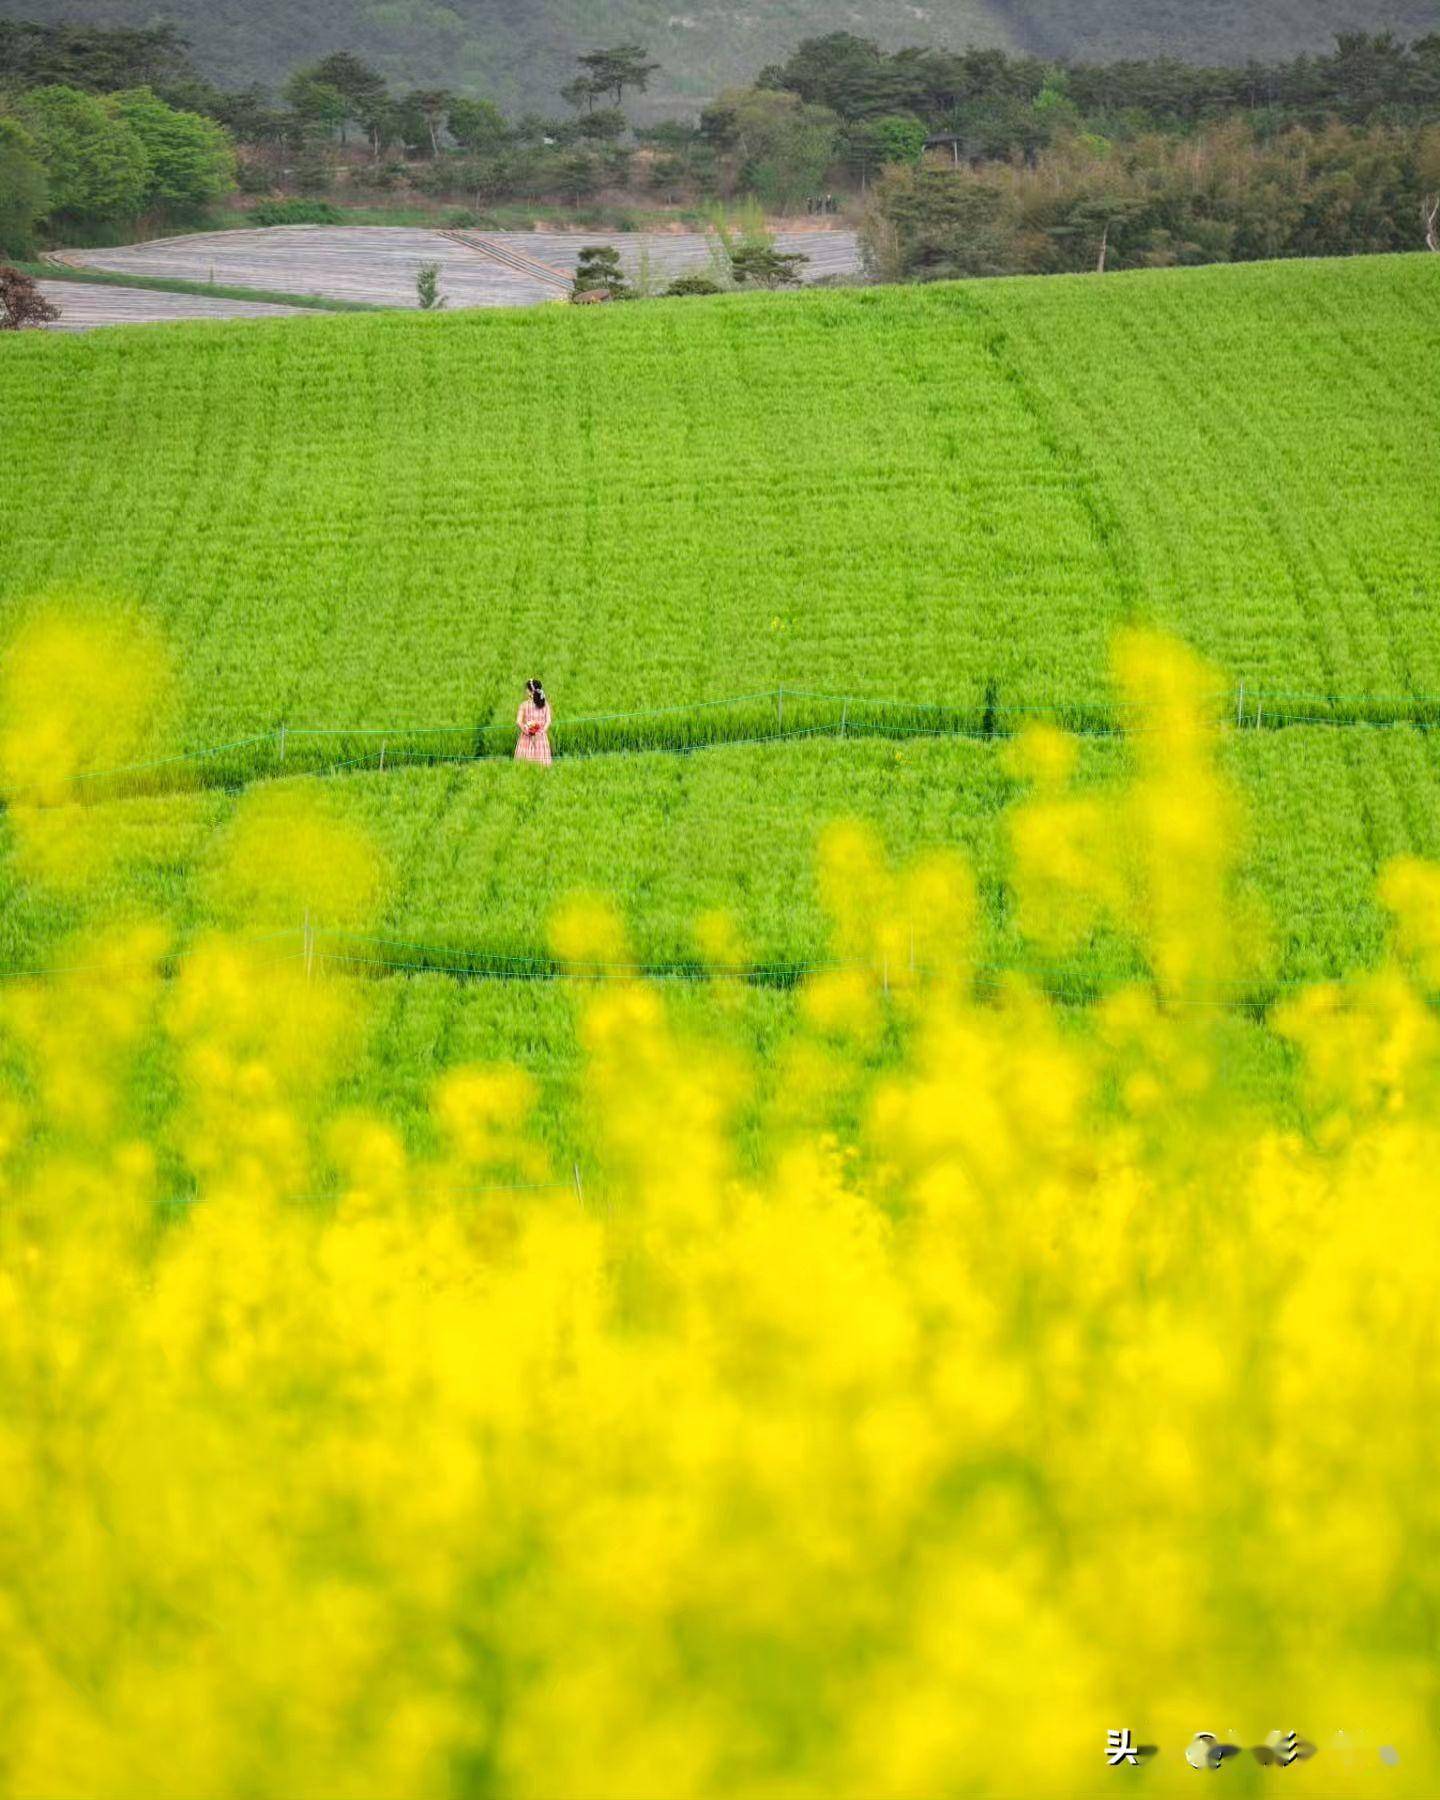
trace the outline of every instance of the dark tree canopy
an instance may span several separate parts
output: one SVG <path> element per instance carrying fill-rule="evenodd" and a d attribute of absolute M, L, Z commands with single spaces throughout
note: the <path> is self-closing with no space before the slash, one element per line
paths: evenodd
<path fill-rule="evenodd" d="M 0 266 L 0 330 L 18 330 L 54 322 L 61 317 L 60 308 L 45 298 L 34 279 L 12 267 Z"/>

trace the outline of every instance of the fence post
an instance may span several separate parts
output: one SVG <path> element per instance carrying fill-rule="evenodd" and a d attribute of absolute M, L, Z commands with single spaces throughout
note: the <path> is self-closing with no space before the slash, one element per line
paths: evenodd
<path fill-rule="evenodd" d="M 584 1204 L 584 1196 L 583 1183 L 578 1162 L 573 1162 L 572 1169 L 574 1186 L 579 1205 L 583 1208 Z"/>
<path fill-rule="evenodd" d="M 313 978 L 314 952 L 314 935 L 308 908 L 305 913 L 302 931 L 303 951 L 307 983 Z"/>
<path fill-rule="evenodd" d="M 1236 720 L 1237 728 L 1243 725 L 1245 683 L 1242 676 L 1239 683 L 1237 702 L 1237 715 Z"/>
<path fill-rule="evenodd" d="M 383 772 L 385 764 L 386 740 L 382 737 L 379 759 L 379 770 Z"/>
<path fill-rule="evenodd" d="M 847 732 L 848 708 L 848 696 L 842 703 L 841 738 L 845 739 Z"/>
<path fill-rule="evenodd" d="M 286 756 L 286 742 L 287 726 L 284 723 L 279 729 L 279 760 L 284 763 Z"/>
<path fill-rule="evenodd" d="M 777 689 L 777 711 L 778 733 L 783 736 L 784 729 L 783 706 L 783 685 Z"/>
<path fill-rule="evenodd" d="M 1257 706 L 1255 727 L 1258 731 L 1261 726 L 1261 722 L 1263 711 L 1263 696 L 1257 696 Z"/>

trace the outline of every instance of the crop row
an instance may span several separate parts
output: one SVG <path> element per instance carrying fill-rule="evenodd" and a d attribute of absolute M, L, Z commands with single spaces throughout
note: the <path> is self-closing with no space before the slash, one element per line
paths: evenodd
<path fill-rule="evenodd" d="M 1425 257 L 1371 264 L 1271 264 L 1237 272 L 1217 270 L 1107 284 L 1104 302 L 1078 309 L 1058 285 L 1044 282 L 965 290 L 990 323 L 993 349 L 1084 468 L 1124 581 L 1152 618 L 1184 635 L 1256 689 L 1400 695 L 1440 692 L 1440 640 L 1433 628 L 1436 522 L 1440 515 L 1440 391 L 1421 373 L 1440 345 L 1440 296 Z"/>
<path fill-rule="evenodd" d="M 611 896 L 621 914 L 629 955 L 649 964 L 694 965 L 697 917 L 722 909 L 732 918 L 738 957 L 776 972 L 831 954 L 814 859 L 824 821 L 849 816 L 872 824 L 895 863 L 925 847 L 959 847 L 974 865 L 986 914 L 981 956 L 996 965 L 1037 967 L 1036 950 L 1019 934 L 1010 897 L 1006 812 L 1026 791 L 992 744 L 930 738 L 721 748 L 704 757 L 573 758 L 543 773 L 495 760 L 446 768 L 360 773 L 345 782 L 281 783 L 240 796 L 218 791 L 39 814 L 24 829 L 71 831 L 104 845 L 106 872 L 74 900 L 33 885 L 9 858 L 0 906 L 0 957 L 7 968 L 34 966 L 87 917 L 137 910 L 165 911 L 189 931 L 226 915 L 211 877 L 241 817 L 278 816 L 287 798 L 315 797 L 328 817 L 354 825 L 378 851 L 384 874 L 364 915 L 297 854 L 294 871 L 278 870 L 275 887 L 291 897 L 263 924 L 294 929 L 308 911 L 318 925 L 354 926 L 391 944 L 422 945 L 426 963 L 483 971 L 506 959 L 548 956 L 547 919 L 577 889 Z M 1247 824 L 1237 852 L 1244 885 L 1270 917 L 1274 982 L 1330 976 L 1373 961 L 1384 940 L 1374 876 L 1391 855 L 1440 855 L 1440 744 L 1433 733 L 1406 729 L 1296 730 L 1229 735 L 1222 756 L 1246 801 Z M 1064 970 L 1083 990 L 1135 971 L 1134 955 L 1122 940 L 1102 933 L 1065 959 Z M 1090 739 L 1081 753 L 1081 780 L 1105 784 L 1127 767 L 1124 744 Z"/>

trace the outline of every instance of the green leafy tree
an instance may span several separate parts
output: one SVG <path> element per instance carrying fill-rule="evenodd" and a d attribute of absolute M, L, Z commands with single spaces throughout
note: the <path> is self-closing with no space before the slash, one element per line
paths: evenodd
<path fill-rule="evenodd" d="M 580 252 L 571 292 L 572 300 L 585 295 L 605 293 L 613 300 L 632 298 L 632 291 L 622 269 L 619 251 L 610 245 L 592 245 L 583 247 Z"/>
<path fill-rule="evenodd" d="M 862 119 L 847 124 L 839 135 L 837 143 L 837 159 L 848 174 L 858 178 L 863 191 L 874 175 L 885 165 L 887 158 L 874 120 Z"/>
<path fill-rule="evenodd" d="M 436 88 L 412 90 L 398 104 L 398 110 L 406 125 L 404 136 L 407 143 L 427 146 L 433 159 L 440 154 L 440 134 L 445 128 L 453 98 L 448 90 Z"/>
<path fill-rule="evenodd" d="M 508 141 L 510 134 L 505 118 L 497 107 L 487 99 L 474 100 L 456 96 L 450 101 L 448 117 L 448 128 L 451 136 L 460 147 L 466 151 L 483 153 L 496 151 Z"/>
<path fill-rule="evenodd" d="M 616 143 L 628 129 L 628 123 L 623 112 L 616 108 L 605 108 L 589 112 L 578 122 L 578 135 L 583 140 L 600 143 Z"/>
<path fill-rule="evenodd" d="M 576 152 L 551 159 L 556 185 L 576 206 L 599 193 L 605 184 L 607 168 L 596 155 L 586 152 Z"/>
<path fill-rule="evenodd" d="M 1016 211 L 1000 187 L 973 177 L 970 171 L 927 162 L 915 167 L 893 165 L 885 169 L 875 185 L 861 233 L 861 250 L 871 271 L 882 278 L 921 280 L 1002 273 L 1013 266 L 1011 245 Z"/>
<path fill-rule="evenodd" d="M 0 253 L 23 257 L 33 251 L 37 224 L 49 208 L 49 187 L 39 147 L 33 136 L 16 120 L 0 116 Z"/>
<path fill-rule="evenodd" d="M 738 286 L 750 284 L 768 289 L 802 285 L 803 271 L 810 259 L 805 254 L 780 252 L 767 234 L 757 234 L 746 238 L 730 249 L 731 271 Z"/>
<path fill-rule="evenodd" d="M 418 306 L 423 310 L 440 310 L 446 306 L 447 300 L 439 291 L 440 267 L 434 263 L 427 263 L 418 269 L 416 279 Z"/>
<path fill-rule="evenodd" d="M 474 211 L 481 215 L 493 204 L 516 196 L 523 190 L 526 161 L 530 153 L 524 150 L 506 149 L 490 155 L 477 156 L 458 161 L 454 170 L 454 189 L 471 195 Z"/>
<path fill-rule="evenodd" d="M 88 221 L 135 216 L 144 204 L 149 180 L 149 158 L 139 136 L 125 119 L 117 116 L 101 97 L 54 85 L 24 94 L 17 106 L 18 117 L 38 147 L 49 184 L 51 213 Z"/>
<path fill-rule="evenodd" d="M 863 187 L 880 168 L 890 164 L 913 165 L 919 161 L 929 134 L 923 122 L 908 114 L 895 114 L 873 119 L 862 119 L 847 126 L 839 138 L 838 157 L 847 170 L 860 177 Z"/>
<path fill-rule="evenodd" d="M 272 104 L 264 89 L 253 85 L 245 89 L 222 95 L 213 110 L 213 116 L 230 131 L 232 138 L 241 143 L 254 146 L 282 144 L 291 123 L 287 113 Z"/>
<path fill-rule="evenodd" d="M 115 29 L 65 22 L 52 25 L 0 20 L 0 78 L 19 89 L 58 85 L 104 94 L 146 84 L 167 95 L 185 91 L 203 91 L 212 99 L 218 96 L 200 77 L 190 61 L 186 42 L 174 24 Z M 63 11 L 76 12 L 82 8 L 67 5 Z"/>
<path fill-rule="evenodd" d="M 113 94 L 106 104 L 131 127 L 144 147 L 149 164 L 145 204 L 184 211 L 199 209 L 235 186 L 235 155 L 227 133 L 213 120 L 168 106 L 146 87 Z"/>
<path fill-rule="evenodd" d="M 667 201 L 674 203 L 686 193 L 705 194 L 713 192 L 716 179 L 716 158 L 714 148 L 695 125 L 678 121 L 664 121 L 636 133 L 638 140 L 652 153 L 647 172 L 648 181 Z"/>
<path fill-rule="evenodd" d="M 594 98 L 609 94 L 616 108 L 622 107 L 625 90 L 631 88 L 642 93 L 646 91 L 650 76 L 659 70 L 660 64 L 649 60 L 645 48 L 636 44 L 625 44 L 610 49 L 594 51 L 576 59 L 587 73 L 581 78 Z"/>
<path fill-rule="evenodd" d="M 331 137 L 343 133 L 346 122 L 350 115 L 350 103 L 338 89 L 318 78 L 312 70 L 302 69 L 292 73 L 281 90 L 282 96 L 290 107 L 304 137 Z"/>
<path fill-rule="evenodd" d="M 560 95 L 563 100 L 578 111 L 593 109 L 596 101 L 603 92 L 589 77 L 581 76 L 573 79 L 560 88 Z"/>
<path fill-rule="evenodd" d="M 1062 216 L 1047 228 L 1049 237 L 1065 249 L 1065 267 L 1077 269 L 1092 267 L 1101 273 L 1106 271 L 1113 253 L 1123 253 L 1125 231 L 1131 222 L 1143 216 L 1145 202 L 1141 197 L 1116 190 L 1102 188 L 1078 193 L 1068 203 Z"/>
<path fill-rule="evenodd" d="M 818 190 L 837 152 L 839 120 L 828 108 L 807 103 L 788 91 L 749 88 L 727 90 L 701 115 L 701 129 L 716 150 L 730 159 L 734 184 L 772 207 L 800 205 Z"/>
<path fill-rule="evenodd" d="M 345 142 L 347 124 L 353 121 L 365 130 L 378 154 L 377 127 L 385 118 L 391 105 L 387 84 L 381 74 L 352 53 L 343 51 L 330 54 L 307 70 L 314 81 L 340 95 L 346 109 L 339 125 L 341 140 Z"/>
<path fill-rule="evenodd" d="M 791 91 L 807 102 L 825 105 L 848 119 L 884 112 L 892 102 L 896 85 L 891 72 L 891 59 L 876 43 L 842 31 L 804 40 L 786 64 L 763 69 L 756 85 Z"/>
<path fill-rule="evenodd" d="M 874 122 L 875 139 L 884 163 L 916 164 L 923 153 L 929 133 L 924 123 L 912 114 L 895 114 L 882 117 Z"/>

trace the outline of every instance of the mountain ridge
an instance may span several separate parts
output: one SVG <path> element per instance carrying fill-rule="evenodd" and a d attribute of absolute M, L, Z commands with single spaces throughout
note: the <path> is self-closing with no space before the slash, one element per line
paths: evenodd
<path fill-rule="evenodd" d="M 643 42 L 662 66 L 647 100 L 636 103 L 637 114 L 691 112 L 724 86 L 752 80 L 764 64 L 785 58 L 803 38 L 841 29 L 874 38 L 887 48 L 990 46 L 1049 58 L 1093 61 L 1170 55 L 1192 62 L 1241 63 L 1325 50 L 1338 30 L 1391 30 L 1408 39 L 1440 29 L 1440 7 L 1431 0 L 1150 0 L 876 0 L 862 7 L 837 0 L 444 0 L 311 0 L 302 8 L 256 0 L 83 0 L 84 24 L 135 27 L 171 21 L 186 35 L 202 72 L 225 85 L 278 84 L 291 68 L 340 48 L 354 51 L 400 85 L 441 85 L 494 99 L 507 110 L 554 110 L 577 53 L 621 40 Z M 0 18 L 78 22 L 79 0 L 0 0 Z"/>

